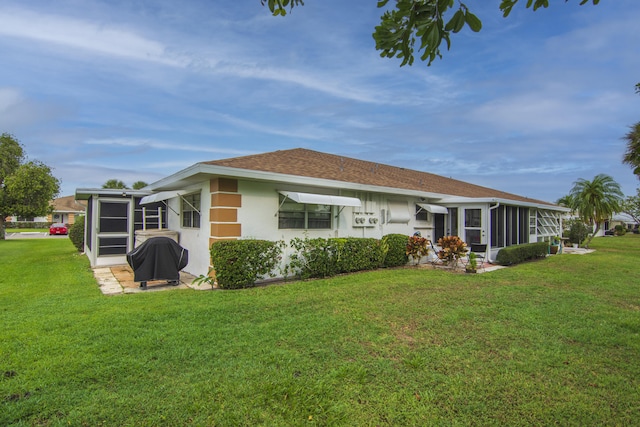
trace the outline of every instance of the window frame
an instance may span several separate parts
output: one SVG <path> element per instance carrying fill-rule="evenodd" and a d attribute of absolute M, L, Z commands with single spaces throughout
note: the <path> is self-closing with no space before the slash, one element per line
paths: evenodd
<path fill-rule="evenodd" d="M 333 229 L 333 209 L 332 205 L 313 204 L 298 203 L 289 199 L 284 195 L 280 195 L 280 206 L 278 212 L 278 230 L 329 230 Z M 323 223 L 328 223 L 328 226 L 309 226 L 313 224 L 319 225 Z M 324 211 L 320 209 L 315 209 L 315 207 L 325 207 Z M 291 209 L 295 206 L 298 209 Z"/>
<path fill-rule="evenodd" d="M 201 192 L 197 192 L 191 193 L 180 196 L 181 206 L 181 228 L 194 229 L 200 229 L 202 224 L 201 217 L 201 207 L 202 199 Z"/>
<path fill-rule="evenodd" d="M 425 209 L 417 204 L 415 206 L 415 220 L 419 222 L 429 222 L 429 212 Z"/>

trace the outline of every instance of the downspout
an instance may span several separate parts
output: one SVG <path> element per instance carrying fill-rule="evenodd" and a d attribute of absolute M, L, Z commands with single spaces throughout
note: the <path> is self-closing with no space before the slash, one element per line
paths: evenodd
<path fill-rule="evenodd" d="M 491 234 L 490 232 L 487 241 L 487 254 L 486 254 L 488 262 L 494 262 L 491 258 Z M 500 202 L 496 202 L 496 206 L 491 206 L 489 209 L 490 214 L 488 220 L 488 226 L 489 224 L 488 230 L 491 231 L 491 211 L 499 207 L 500 206 Z"/>

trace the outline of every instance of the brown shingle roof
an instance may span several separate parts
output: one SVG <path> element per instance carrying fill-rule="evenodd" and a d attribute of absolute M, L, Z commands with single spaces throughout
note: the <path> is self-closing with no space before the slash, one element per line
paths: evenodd
<path fill-rule="evenodd" d="M 71 196 L 66 196 L 55 199 L 51 202 L 51 207 L 52 205 L 54 211 L 63 212 L 81 212 L 85 211 L 86 207 L 86 201 L 76 201 L 75 196 Z"/>
<path fill-rule="evenodd" d="M 532 199 L 504 192 L 425 172 L 402 168 L 299 148 L 287 150 L 277 151 L 254 155 L 204 162 L 204 164 L 298 176 L 308 177 L 392 188 L 411 190 L 466 197 L 481 198 L 498 198 L 526 202 L 552 205 L 547 202 Z"/>

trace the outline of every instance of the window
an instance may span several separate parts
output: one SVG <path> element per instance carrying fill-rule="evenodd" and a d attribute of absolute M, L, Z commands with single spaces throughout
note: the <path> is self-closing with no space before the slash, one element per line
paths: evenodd
<path fill-rule="evenodd" d="M 99 233 L 128 233 L 128 223 L 129 203 L 125 201 L 123 202 L 117 202 L 101 201 L 100 204 Z"/>
<path fill-rule="evenodd" d="M 537 210 L 539 211 L 531 210 L 531 223 L 536 225 L 535 233 L 540 237 L 558 235 L 560 234 L 560 223 L 558 214 L 554 212 L 546 210 Z M 534 218 L 536 219 L 534 222 Z"/>
<path fill-rule="evenodd" d="M 481 227 L 481 209 L 465 209 L 465 227 Z"/>
<path fill-rule="evenodd" d="M 146 227 L 146 229 L 156 229 L 167 228 L 167 210 L 163 202 L 149 203 L 142 205 L 140 204 L 141 198 L 135 198 L 134 219 L 134 230 L 141 230 Z"/>
<path fill-rule="evenodd" d="M 201 200 L 201 193 L 192 193 L 194 194 L 185 195 L 181 197 L 181 202 L 182 206 L 181 210 L 182 220 L 182 227 L 187 228 L 200 228 L 201 218 L 200 212 Z"/>
<path fill-rule="evenodd" d="M 449 227 L 448 234 L 450 235 L 457 236 L 458 234 L 458 209 L 456 208 L 450 208 L 448 209 L 449 213 Z"/>
<path fill-rule="evenodd" d="M 98 208 L 99 212 L 97 243 L 97 256 L 125 255 L 129 247 L 129 201 L 125 200 L 112 201 L 106 200 L 99 200 Z"/>
<path fill-rule="evenodd" d="M 482 243 L 481 240 L 481 209 L 465 209 L 465 240 L 468 245 L 476 243 L 478 244 Z"/>
<path fill-rule="evenodd" d="M 503 247 L 517 244 L 528 243 L 529 239 L 529 209 L 522 207 L 500 205 L 502 206 L 494 207 L 491 211 L 491 245 L 494 247 Z"/>
<path fill-rule="evenodd" d="M 279 220 L 278 229 L 331 229 L 331 205 L 304 204 L 295 202 L 281 195 L 281 206 L 278 215 Z"/>
<path fill-rule="evenodd" d="M 428 211 L 422 207 L 418 205 L 416 205 L 416 214 L 415 216 L 417 221 L 428 221 Z"/>

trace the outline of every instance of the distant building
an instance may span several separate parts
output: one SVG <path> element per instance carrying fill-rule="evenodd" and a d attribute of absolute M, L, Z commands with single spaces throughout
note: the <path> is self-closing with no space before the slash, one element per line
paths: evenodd
<path fill-rule="evenodd" d="M 64 223 L 70 225 L 74 224 L 75 220 L 78 216 L 84 215 L 86 208 L 86 201 L 80 200 L 75 200 L 75 195 L 58 198 L 52 201 L 53 213 L 47 216 L 47 221 L 54 223 Z"/>
<path fill-rule="evenodd" d="M 84 215 L 86 208 L 86 201 L 82 200 L 75 200 L 75 196 L 71 195 L 58 198 L 51 201 L 52 213 L 46 216 L 36 217 L 22 217 L 12 216 L 8 217 L 7 222 L 24 222 L 47 223 L 64 223 L 70 225 L 74 224 L 75 220 L 78 216 Z"/>

